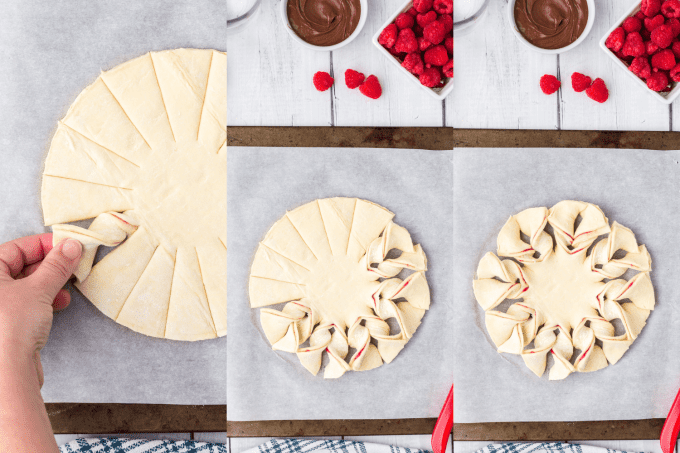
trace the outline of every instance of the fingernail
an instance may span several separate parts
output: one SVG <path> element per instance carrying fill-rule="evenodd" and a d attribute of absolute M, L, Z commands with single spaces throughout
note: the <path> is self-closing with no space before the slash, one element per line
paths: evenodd
<path fill-rule="evenodd" d="M 61 252 L 62 252 L 64 256 L 70 260 L 74 260 L 80 256 L 82 249 L 82 247 L 79 241 L 71 239 L 67 239 L 63 244 L 61 248 Z"/>

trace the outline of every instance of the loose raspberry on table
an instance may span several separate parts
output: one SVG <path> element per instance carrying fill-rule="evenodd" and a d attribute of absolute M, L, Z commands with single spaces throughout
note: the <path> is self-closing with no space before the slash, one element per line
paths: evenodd
<path fill-rule="evenodd" d="M 663 15 L 659 14 L 651 18 L 645 18 L 643 22 L 644 22 L 644 28 L 650 32 L 654 30 L 656 28 L 664 24 L 665 23 L 665 19 Z"/>
<path fill-rule="evenodd" d="M 449 55 L 453 55 L 453 49 L 454 45 L 453 41 L 453 37 L 447 37 L 445 40 L 444 45 L 446 48 Z"/>
<path fill-rule="evenodd" d="M 422 37 L 417 38 L 419 49 L 422 53 L 423 52 L 433 46 L 433 44 L 426 39 Z"/>
<path fill-rule="evenodd" d="M 396 43 L 394 45 L 394 49 L 399 52 L 403 52 L 408 53 L 416 51 L 418 48 L 418 44 L 415 33 L 412 29 L 403 29 L 399 31 Z"/>
<path fill-rule="evenodd" d="M 442 15 L 438 16 L 437 20 L 442 23 L 445 27 L 445 29 L 446 33 L 450 33 L 453 29 L 453 16 L 450 14 L 446 15 Z"/>
<path fill-rule="evenodd" d="M 437 20 L 437 15 L 435 11 L 429 11 L 429 12 L 422 14 L 418 14 L 416 17 L 416 21 L 420 27 L 424 28 L 426 26 L 430 23 L 436 20 Z"/>
<path fill-rule="evenodd" d="M 422 85 L 432 88 L 436 87 L 440 84 L 441 80 L 441 73 L 437 68 L 433 67 L 432 68 L 428 68 L 424 70 L 423 74 L 420 75 L 419 80 Z"/>
<path fill-rule="evenodd" d="M 641 31 L 640 30 L 642 27 L 642 23 L 640 19 L 634 16 L 632 16 L 625 19 L 621 27 L 628 33 Z"/>
<path fill-rule="evenodd" d="M 637 57 L 630 63 L 629 70 L 640 78 L 645 79 L 651 76 L 651 68 L 648 59 L 645 57 Z"/>
<path fill-rule="evenodd" d="M 443 66 L 442 71 L 445 77 L 452 78 L 454 73 L 454 63 L 453 59 L 451 59 Z"/>
<path fill-rule="evenodd" d="M 642 0 L 641 5 L 641 10 L 647 17 L 651 17 L 655 15 L 660 11 L 661 7 L 661 0 Z"/>
<path fill-rule="evenodd" d="M 670 18 L 676 18 L 680 17 L 680 1 L 676 0 L 665 0 L 661 6 L 661 12 L 665 17 Z"/>
<path fill-rule="evenodd" d="M 586 89 L 586 93 L 588 97 L 595 101 L 600 103 L 604 103 L 608 98 L 608 90 L 604 82 L 601 78 L 597 78 L 593 82 L 590 87 Z"/>
<path fill-rule="evenodd" d="M 654 91 L 658 92 L 664 90 L 668 84 L 668 78 L 664 72 L 656 72 L 651 74 L 651 75 L 646 81 L 648 88 Z"/>
<path fill-rule="evenodd" d="M 433 9 L 439 14 L 453 14 L 453 0 L 434 0 L 433 5 Z M 666 0 L 671 1 L 673 0 Z"/>
<path fill-rule="evenodd" d="M 667 20 L 666 24 L 670 26 L 673 32 L 673 34 L 674 38 L 680 35 L 680 20 L 676 18 L 672 18 Z"/>
<path fill-rule="evenodd" d="M 651 67 L 666 70 L 670 70 L 676 65 L 676 61 L 674 53 L 669 49 L 665 49 L 653 55 L 651 59 Z"/>
<path fill-rule="evenodd" d="M 365 79 L 365 75 L 359 72 L 352 69 L 347 69 L 345 72 L 345 83 L 348 88 L 353 89 L 357 88 L 363 83 Z"/>
<path fill-rule="evenodd" d="M 431 66 L 443 66 L 449 59 L 448 53 L 443 45 L 438 45 L 428 50 L 424 53 L 424 57 L 423 59 L 428 68 Z"/>
<path fill-rule="evenodd" d="M 418 75 L 422 74 L 425 68 L 421 56 L 418 52 L 414 52 L 407 55 L 404 60 L 402 64 L 403 67 L 413 74 Z"/>
<path fill-rule="evenodd" d="M 591 78 L 575 71 L 571 76 L 572 88 L 577 92 L 581 92 L 585 90 L 590 86 L 592 81 Z"/>
<path fill-rule="evenodd" d="M 626 56 L 630 56 L 635 57 L 644 55 L 645 51 L 645 46 L 642 38 L 640 34 L 636 32 L 628 34 L 625 39 L 622 49 L 622 53 Z"/>
<path fill-rule="evenodd" d="M 441 43 L 445 39 L 447 34 L 445 25 L 438 21 L 433 21 L 424 28 L 423 32 L 423 36 L 429 41 L 436 45 Z"/>
<path fill-rule="evenodd" d="M 661 48 L 666 48 L 670 46 L 672 42 L 673 38 L 673 33 L 672 28 L 668 25 L 661 25 L 653 30 L 651 33 L 651 39 L 655 44 Z"/>
<path fill-rule="evenodd" d="M 680 63 L 670 70 L 670 78 L 675 82 L 680 82 Z"/>
<path fill-rule="evenodd" d="M 390 24 L 382 31 L 378 39 L 379 44 L 386 48 L 392 48 L 395 44 L 397 40 L 398 34 L 398 29 L 396 24 Z"/>
<path fill-rule="evenodd" d="M 372 99 L 378 99 L 382 93 L 382 89 L 380 83 L 375 75 L 370 75 L 359 88 L 360 92 L 366 96 Z"/>
<path fill-rule="evenodd" d="M 417 11 L 421 13 L 424 13 L 432 9 L 433 1 L 434 0 L 414 0 L 413 2 L 413 6 L 416 10 Z"/>
<path fill-rule="evenodd" d="M 650 40 L 645 42 L 645 52 L 647 56 L 649 56 L 654 55 L 657 51 L 658 53 L 659 48 L 655 43 Z"/>
<path fill-rule="evenodd" d="M 318 91 L 325 91 L 329 89 L 333 85 L 334 79 L 326 72 L 320 71 L 315 73 L 313 77 L 313 83 L 315 87 Z"/>
<path fill-rule="evenodd" d="M 407 28 L 412 28 L 415 22 L 414 23 L 415 20 L 413 16 L 409 14 L 405 13 L 401 13 L 395 20 L 395 22 L 396 26 L 400 29 Z"/>
<path fill-rule="evenodd" d="M 554 93 L 558 91 L 561 85 L 561 83 L 555 76 L 546 74 L 541 77 L 540 82 L 540 87 L 544 94 L 549 95 Z"/>
<path fill-rule="evenodd" d="M 626 36 L 625 31 L 622 27 L 618 27 L 613 30 L 605 42 L 606 47 L 610 49 L 615 52 L 617 52 L 621 50 L 624 44 Z"/>

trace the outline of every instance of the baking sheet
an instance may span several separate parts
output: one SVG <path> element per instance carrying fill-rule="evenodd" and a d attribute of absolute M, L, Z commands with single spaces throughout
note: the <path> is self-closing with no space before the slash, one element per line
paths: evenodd
<path fill-rule="evenodd" d="M 452 382 L 451 328 L 452 318 L 451 290 L 452 254 L 452 152 L 441 151 L 299 148 L 252 148 L 230 147 L 228 157 L 228 352 L 228 421 L 311 419 L 383 419 L 437 417 Z M 290 210 L 315 199 L 336 196 L 363 198 L 377 203 L 396 213 L 394 221 L 409 231 L 415 243 L 421 244 L 428 258 L 427 278 L 432 296 L 431 306 L 417 332 L 392 363 L 367 372 L 350 372 L 336 380 L 324 380 L 321 373 L 315 377 L 305 370 L 293 354 L 273 351 L 253 319 L 259 310 L 249 308 L 247 285 L 251 262 L 259 242 L 274 222 Z"/>
<path fill-rule="evenodd" d="M 572 421 L 642 419 L 666 416 L 680 383 L 680 362 L 676 355 L 680 341 L 680 286 L 678 276 L 680 268 L 680 219 L 678 193 L 679 152 L 579 149 L 469 149 L 454 151 L 454 245 L 457 259 L 454 276 L 455 298 L 454 360 L 455 404 L 454 411 L 457 423 L 519 421 Z M 657 304 L 641 334 L 618 363 L 593 373 L 575 373 L 562 381 L 548 381 L 546 372 L 542 378 L 536 377 L 524 364 L 520 356 L 498 353 L 486 331 L 483 312 L 473 296 L 472 282 L 479 261 L 486 251 L 495 251 L 497 234 L 509 216 L 527 208 L 541 206 L 549 207 L 564 199 L 587 201 L 600 206 L 612 224 L 614 220 L 633 230 L 639 243 L 647 246 L 652 258 L 651 277 L 655 290 Z"/>
<path fill-rule="evenodd" d="M 26 235 L 44 232 L 39 202 L 39 183 L 44 157 L 57 124 L 80 91 L 95 80 L 100 72 L 149 51 L 186 47 L 226 49 L 226 19 L 223 0 L 182 0 L 110 1 L 72 0 L 47 3 L 39 0 L 3 0 L 0 9 L 0 138 L 0 243 Z M 183 404 L 224 404 L 226 399 L 226 338 L 192 344 L 149 338 L 119 326 L 96 310 L 89 302 L 76 292 L 71 307 L 55 316 L 51 336 L 42 354 L 45 377 L 43 396 L 46 402 L 151 403 Z"/>

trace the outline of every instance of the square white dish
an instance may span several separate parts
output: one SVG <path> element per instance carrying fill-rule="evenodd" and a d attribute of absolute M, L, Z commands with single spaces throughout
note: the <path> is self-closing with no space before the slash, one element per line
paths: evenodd
<path fill-rule="evenodd" d="M 627 65 L 614 54 L 605 44 L 607 39 L 614 30 L 622 25 L 625 19 L 634 14 L 640 10 L 641 2 L 637 0 L 629 9 L 606 33 L 599 42 L 600 46 L 605 53 L 614 60 L 615 64 L 618 66 L 630 76 L 634 79 L 636 84 L 656 98 L 656 99 L 665 104 L 670 104 L 677 98 L 680 93 L 680 83 L 676 83 L 675 87 L 671 91 L 664 93 L 655 92 L 648 88 L 645 82 L 632 72 L 629 69 Z"/>
<path fill-rule="evenodd" d="M 391 15 L 385 23 L 380 27 L 378 32 L 373 36 L 372 41 L 375 46 L 404 74 L 411 80 L 438 100 L 443 100 L 450 94 L 453 88 L 453 78 L 450 78 L 444 86 L 440 88 L 430 88 L 425 86 L 420 83 L 419 79 L 403 67 L 402 67 L 400 62 L 377 41 L 382 31 L 395 20 L 398 15 L 410 9 L 413 4 L 413 0 L 407 0 L 400 8 Z"/>

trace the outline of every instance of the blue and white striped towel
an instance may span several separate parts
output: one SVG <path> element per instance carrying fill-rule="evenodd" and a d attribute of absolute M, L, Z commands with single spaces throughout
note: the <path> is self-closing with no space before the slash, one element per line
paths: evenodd
<path fill-rule="evenodd" d="M 488 445 L 475 453 L 626 453 L 616 450 L 584 445 L 555 442 L 544 442 L 542 443 L 514 443 L 494 444 Z"/>
<path fill-rule="evenodd" d="M 85 438 L 75 440 L 59 447 L 61 453 L 163 453 L 227 453 L 227 447 L 223 444 L 214 444 L 202 442 L 188 441 L 155 440 L 117 438 L 96 438 L 86 439 Z"/>
<path fill-rule="evenodd" d="M 322 440 L 298 438 L 283 438 L 281 439 L 273 439 L 255 448 L 248 450 L 243 453 L 433 453 L 428 450 L 413 449 L 400 447 L 355 441 L 343 440 Z"/>

